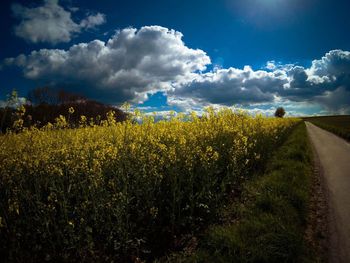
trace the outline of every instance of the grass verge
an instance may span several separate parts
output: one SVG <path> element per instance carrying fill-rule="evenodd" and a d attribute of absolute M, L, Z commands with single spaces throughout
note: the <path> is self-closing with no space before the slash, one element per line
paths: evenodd
<path fill-rule="evenodd" d="M 305 229 L 307 225 L 308 208 L 312 175 L 312 154 L 306 131 L 305 124 L 301 123 L 295 129 L 287 140 L 276 152 L 268 164 L 265 174 L 247 182 L 242 198 L 243 201 L 238 208 L 238 219 L 231 223 L 210 227 L 201 240 L 196 251 L 189 256 L 184 254 L 167 260 L 171 262 L 300 262 L 315 262 L 315 258 L 310 251 L 304 237 Z"/>
<path fill-rule="evenodd" d="M 306 121 L 308 121 L 319 127 L 335 134 L 343 138 L 348 141 L 350 141 L 350 131 L 341 127 L 339 127 L 327 124 L 323 122 L 321 121 L 323 120 L 310 120 L 310 119 Z"/>

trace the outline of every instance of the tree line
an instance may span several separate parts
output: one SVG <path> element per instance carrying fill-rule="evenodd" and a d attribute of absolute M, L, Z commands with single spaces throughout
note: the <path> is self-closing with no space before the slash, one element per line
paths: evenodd
<path fill-rule="evenodd" d="M 66 91 L 62 89 L 56 89 L 49 87 L 40 87 L 28 92 L 27 100 L 23 105 L 19 100 L 16 92 L 13 92 L 7 101 L 6 105 L 0 109 L 0 131 L 5 132 L 13 127 L 14 124 L 19 117 L 23 120 L 23 127 L 29 127 L 34 125 L 39 128 L 44 126 L 49 123 L 54 123 L 57 117 L 63 116 L 68 120 L 71 127 L 78 126 L 82 115 L 89 123 L 93 122 L 95 124 L 99 125 L 102 120 L 106 119 L 107 113 L 113 111 L 116 121 L 125 121 L 127 118 L 127 114 L 121 110 L 113 106 L 104 104 L 88 98 L 82 95 Z M 73 112 L 69 109 L 74 109 Z"/>

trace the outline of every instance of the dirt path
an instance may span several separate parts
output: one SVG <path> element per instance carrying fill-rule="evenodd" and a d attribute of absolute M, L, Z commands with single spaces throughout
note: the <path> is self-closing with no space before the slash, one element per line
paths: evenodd
<path fill-rule="evenodd" d="M 328 190 L 329 217 L 330 247 L 330 263 L 339 262 L 344 263 L 350 262 L 350 144 L 333 134 L 317 127 L 310 123 L 306 122 L 308 132 L 317 154 L 320 161 L 321 168 L 325 183 Z"/>

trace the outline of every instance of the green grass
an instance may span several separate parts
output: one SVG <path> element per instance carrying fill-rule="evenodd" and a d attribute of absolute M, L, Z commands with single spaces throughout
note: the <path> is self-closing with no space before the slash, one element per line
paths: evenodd
<path fill-rule="evenodd" d="M 275 153 L 269 164 L 265 173 L 248 182 L 242 195 L 242 204 L 233 211 L 232 217 L 238 216 L 234 222 L 210 227 L 201 240 L 196 251 L 189 256 L 183 255 L 167 259 L 172 262 L 302 262 L 316 262 L 304 238 L 304 234 L 307 222 L 309 196 L 312 174 L 312 156 L 306 131 L 305 124 L 299 124 L 284 144 Z"/>
<path fill-rule="evenodd" d="M 339 136 L 349 141 L 350 141 L 350 115 L 342 115 L 338 116 L 324 116 L 314 117 L 302 118 L 306 121 L 308 121 L 320 127 L 338 135 Z"/>

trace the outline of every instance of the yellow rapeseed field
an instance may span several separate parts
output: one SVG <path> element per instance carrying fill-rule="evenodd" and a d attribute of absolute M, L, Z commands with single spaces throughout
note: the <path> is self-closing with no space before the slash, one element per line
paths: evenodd
<path fill-rule="evenodd" d="M 79 128 L 69 129 L 64 117 L 58 118 L 56 124 L 49 124 L 40 129 L 23 129 L 20 133 L 0 135 L 0 245 L 7 259 L 20 260 L 28 258 L 36 260 L 60 260 L 73 261 L 77 260 L 126 261 L 134 258 L 145 258 L 175 246 L 173 241 L 185 233 L 192 233 L 214 221 L 218 211 L 242 182 L 263 168 L 272 151 L 285 139 L 291 129 L 299 120 L 292 118 L 271 118 L 259 116 L 252 117 L 245 113 L 224 109 L 217 112 L 209 109 L 203 117 L 178 115 L 167 121 L 154 122 L 152 117 L 139 116 L 137 111 L 134 118 L 143 118 L 142 125 L 134 121 L 115 122 L 111 112 L 99 127 L 92 124 L 82 116 Z M 70 114 L 74 114 L 74 109 L 70 109 Z"/>

